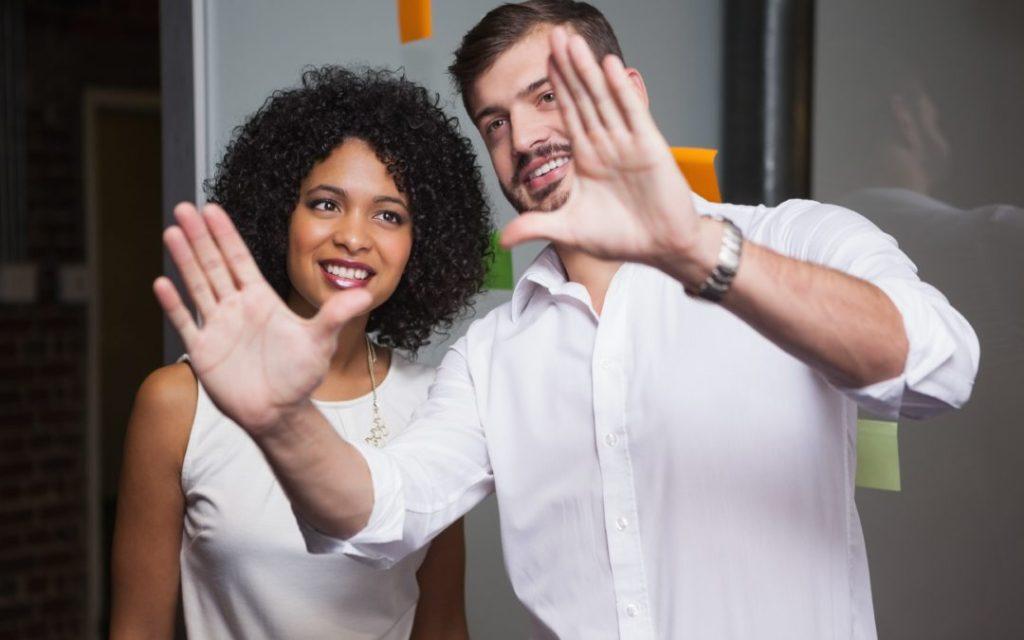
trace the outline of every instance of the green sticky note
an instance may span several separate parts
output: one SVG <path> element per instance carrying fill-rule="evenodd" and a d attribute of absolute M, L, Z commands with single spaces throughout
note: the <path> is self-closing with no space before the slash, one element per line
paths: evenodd
<path fill-rule="evenodd" d="M 897 438 L 897 423 L 863 419 L 858 421 L 856 486 L 860 487 L 894 491 L 900 491 L 901 487 Z"/>
<path fill-rule="evenodd" d="M 512 255 L 510 251 L 502 248 L 499 243 L 500 233 L 494 233 L 491 237 L 491 245 L 493 253 L 493 257 L 487 266 L 487 273 L 484 285 L 485 289 L 494 290 L 502 289 L 512 290 L 514 285 Z"/>

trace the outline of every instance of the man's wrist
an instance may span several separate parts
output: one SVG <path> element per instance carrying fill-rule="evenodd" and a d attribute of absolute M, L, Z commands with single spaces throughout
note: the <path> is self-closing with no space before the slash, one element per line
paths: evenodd
<path fill-rule="evenodd" d="M 687 289 L 699 289 L 717 266 L 724 230 L 725 223 L 711 218 L 701 217 L 698 221 L 695 234 L 685 242 L 676 244 L 657 267 L 680 282 Z"/>

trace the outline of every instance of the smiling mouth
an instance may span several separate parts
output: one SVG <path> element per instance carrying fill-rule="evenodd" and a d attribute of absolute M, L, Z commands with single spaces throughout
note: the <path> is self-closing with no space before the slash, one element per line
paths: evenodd
<path fill-rule="evenodd" d="M 565 167 L 571 162 L 571 156 L 561 156 L 559 157 L 550 159 L 528 173 L 524 173 L 521 182 L 528 189 L 532 191 L 536 191 L 544 188 L 555 182 L 559 181 L 564 175 L 566 171 Z"/>
<path fill-rule="evenodd" d="M 349 265 L 332 262 L 320 262 L 320 266 L 322 274 L 330 285 L 340 289 L 346 289 L 366 286 L 375 274 L 373 270 L 363 265 Z"/>
<path fill-rule="evenodd" d="M 559 157 L 551 160 L 542 165 L 530 174 L 527 179 L 532 180 L 539 178 L 556 169 L 563 166 L 569 162 L 569 157 Z"/>

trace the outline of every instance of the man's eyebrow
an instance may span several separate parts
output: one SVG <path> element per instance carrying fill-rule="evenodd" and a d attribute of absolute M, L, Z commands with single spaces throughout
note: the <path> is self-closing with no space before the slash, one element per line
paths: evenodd
<path fill-rule="evenodd" d="M 523 98 L 531 94 L 549 82 L 549 78 L 546 76 L 531 83 L 517 94 L 516 98 Z"/>
<path fill-rule="evenodd" d="M 518 92 L 515 97 L 521 99 L 528 96 L 549 83 L 549 78 L 546 76 L 532 82 L 523 89 Z M 493 114 L 502 112 L 502 109 L 495 106 L 488 106 L 477 112 L 472 118 L 473 123 L 477 123 L 484 118 Z"/>

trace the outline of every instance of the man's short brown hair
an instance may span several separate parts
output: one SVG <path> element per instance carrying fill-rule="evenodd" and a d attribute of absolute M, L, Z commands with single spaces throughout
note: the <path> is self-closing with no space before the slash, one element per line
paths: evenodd
<path fill-rule="evenodd" d="M 492 10 L 465 35 L 459 47 L 455 52 L 455 59 L 448 69 L 468 111 L 468 95 L 474 82 L 493 65 L 496 59 L 525 36 L 541 25 L 569 25 L 587 41 L 599 61 L 610 53 L 622 58 L 620 46 L 610 24 L 600 11 L 588 3 L 569 0 L 529 0 L 521 3 L 504 4 Z"/>

